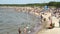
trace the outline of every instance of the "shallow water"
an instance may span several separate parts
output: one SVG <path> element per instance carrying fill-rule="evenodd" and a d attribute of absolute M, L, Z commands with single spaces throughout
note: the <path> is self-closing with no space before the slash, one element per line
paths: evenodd
<path fill-rule="evenodd" d="M 7 34 L 8 31 L 9 33 L 10 34 L 18 34 L 18 27 L 22 28 L 20 29 L 23 30 L 23 28 L 27 26 L 31 28 L 33 28 L 31 27 L 38 25 L 35 23 L 40 23 L 40 19 L 33 15 L 29 14 L 25 12 L 26 13 L 22 12 L 16 12 L 15 8 L 0 8 L 0 34 Z"/>

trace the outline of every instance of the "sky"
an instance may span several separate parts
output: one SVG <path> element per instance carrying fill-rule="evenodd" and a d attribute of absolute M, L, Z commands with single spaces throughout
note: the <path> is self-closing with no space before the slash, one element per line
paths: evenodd
<path fill-rule="evenodd" d="M 60 2 L 60 0 L 0 0 L 0 4 L 23 4 L 34 3 L 47 3 L 51 1 L 53 1 Z"/>

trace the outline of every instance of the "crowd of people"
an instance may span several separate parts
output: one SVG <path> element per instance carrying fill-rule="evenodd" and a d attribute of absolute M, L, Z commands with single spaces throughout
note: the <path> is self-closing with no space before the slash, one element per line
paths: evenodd
<path fill-rule="evenodd" d="M 53 8 L 55 9 L 50 8 L 47 10 L 48 9 L 44 10 L 46 9 L 42 7 L 14 7 L 17 12 L 25 12 L 29 14 L 32 14 L 33 12 L 33 14 L 38 16 L 41 17 L 41 23 L 42 21 L 45 25 L 43 26 L 45 26 L 49 29 L 53 28 L 58 25 L 59 28 L 60 24 L 60 7 L 59 9 Z M 27 34 L 27 31 L 26 26 L 23 30 L 25 30 L 23 32 L 25 33 L 23 34 Z M 21 34 L 22 32 L 19 26 L 18 31 L 18 33 Z M 31 32 L 30 30 L 29 32 Z M 12 8 L 13 8 L 13 7 L 12 6 Z"/>

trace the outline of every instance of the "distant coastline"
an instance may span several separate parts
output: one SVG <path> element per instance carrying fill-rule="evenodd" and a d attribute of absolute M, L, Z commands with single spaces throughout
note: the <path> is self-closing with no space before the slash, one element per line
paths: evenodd
<path fill-rule="evenodd" d="M 20 7 L 24 7 L 28 6 L 32 7 L 37 6 L 45 6 L 45 5 L 49 6 L 60 7 L 60 2 L 56 2 L 52 1 L 48 3 L 40 3 L 28 4 L 0 4 L 0 6 L 14 6 L 18 7 L 16 6 Z"/>

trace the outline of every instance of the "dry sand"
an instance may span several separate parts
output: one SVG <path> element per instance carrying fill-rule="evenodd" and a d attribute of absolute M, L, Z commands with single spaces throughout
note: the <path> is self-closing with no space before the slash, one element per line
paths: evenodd
<path fill-rule="evenodd" d="M 60 34 L 60 28 L 52 28 L 54 29 L 49 29 L 43 30 L 38 32 L 37 34 Z"/>

